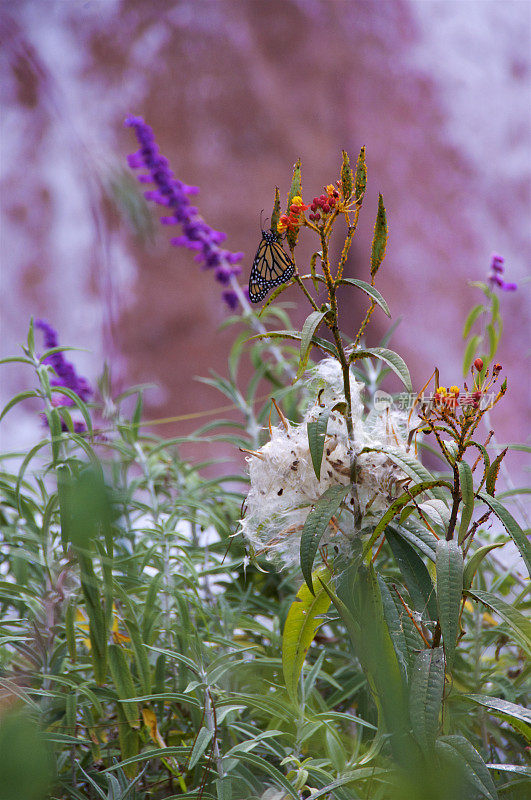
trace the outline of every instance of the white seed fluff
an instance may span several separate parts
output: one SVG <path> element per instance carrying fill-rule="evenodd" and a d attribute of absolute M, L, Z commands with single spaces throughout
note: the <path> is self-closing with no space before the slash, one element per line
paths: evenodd
<path fill-rule="evenodd" d="M 308 383 L 308 394 L 316 400 L 308 406 L 301 425 L 282 424 L 272 429 L 271 440 L 258 451 L 258 455 L 249 457 L 250 488 L 246 501 L 246 513 L 240 524 L 242 532 L 257 553 L 262 553 L 282 567 L 298 563 L 301 532 L 311 509 L 329 486 L 349 484 L 350 468 L 350 453 L 345 418 L 339 410 L 330 412 L 319 481 L 315 475 L 308 442 L 307 422 L 316 419 L 323 406 L 331 409 L 337 402 L 344 402 L 343 378 L 339 362 L 326 358 L 316 366 Z M 354 434 L 353 441 L 358 470 L 357 494 L 363 516 L 362 529 L 374 524 L 399 492 L 398 482 L 407 476 L 384 452 L 360 452 L 365 448 L 387 449 L 400 454 L 406 454 L 408 425 L 406 413 L 387 409 L 382 413 L 372 412 L 365 417 L 361 393 L 363 386 L 350 373 L 351 401 Z M 353 529 L 353 517 L 348 515 L 348 529 L 341 529 L 332 521 L 321 542 L 322 546 L 333 542 L 340 550 L 349 551 L 349 542 L 360 532 Z"/>

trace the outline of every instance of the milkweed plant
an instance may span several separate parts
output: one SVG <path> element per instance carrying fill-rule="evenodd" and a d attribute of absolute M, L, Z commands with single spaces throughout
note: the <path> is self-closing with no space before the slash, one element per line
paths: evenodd
<path fill-rule="evenodd" d="M 349 278 L 345 269 L 363 207 L 367 181 L 365 147 L 352 166 L 347 152 L 322 193 L 304 201 L 300 160 L 295 165 L 285 207 L 277 188 L 271 217 L 253 262 L 221 246 L 226 236 L 210 227 L 189 199 L 199 191 L 176 178 L 142 117 L 125 120 L 140 144 L 128 163 L 149 186 L 144 198 L 167 208 L 163 224 L 178 228 L 172 245 L 189 248 L 220 285 L 235 337 L 226 373 L 205 377 L 239 413 L 238 421 L 215 418 L 189 436 L 161 437 L 143 416 L 143 385 L 116 394 L 109 366 L 94 387 L 77 373 L 75 351 L 62 345 L 50 320 L 32 321 L 21 355 L 5 359 L 4 369 L 26 369 L 29 387 L 5 404 L 1 420 L 20 402 L 38 415 L 40 438 L 27 453 L 3 453 L 0 480 L 0 799 L 196 798 L 200 800 L 362 800 L 522 799 L 528 796 L 531 717 L 526 707 L 531 641 L 525 573 L 531 559 L 523 505 L 504 461 L 509 451 L 523 446 L 497 443 L 490 411 L 503 405 L 509 382 L 495 356 L 502 333 L 502 294 L 518 288 L 504 279 L 504 259 L 495 253 L 486 281 L 474 284 L 485 296 L 464 322 L 464 366 L 442 377 L 436 364 L 426 364 L 426 385 L 414 388 L 404 359 L 389 347 L 394 327 L 377 344 L 369 345 L 372 315 L 392 315 L 377 285 L 389 238 L 386 210 L 380 194 L 366 276 Z M 204 473 L 207 465 L 181 456 L 182 445 L 217 446 L 244 454 L 249 474 Z M 283 295 L 289 288 L 309 310 L 301 330 L 293 329 Z M 366 304 L 357 331 L 350 326 L 355 302 Z M 497 553 L 511 541 L 515 555 L 510 569 Z M 250 273 L 249 292 L 237 281 L 246 263 Z M 314 251 L 308 261 L 298 253 L 302 241 Z"/>

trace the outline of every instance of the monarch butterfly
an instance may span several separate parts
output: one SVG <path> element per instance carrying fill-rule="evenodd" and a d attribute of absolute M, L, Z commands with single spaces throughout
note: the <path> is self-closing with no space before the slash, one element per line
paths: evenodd
<path fill-rule="evenodd" d="M 252 303 L 260 303 L 271 289 L 290 280 L 294 272 L 295 266 L 283 249 L 278 234 L 272 231 L 262 231 L 262 239 L 259 244 L 251 270 L 249 282 L 249 296 Z"/>

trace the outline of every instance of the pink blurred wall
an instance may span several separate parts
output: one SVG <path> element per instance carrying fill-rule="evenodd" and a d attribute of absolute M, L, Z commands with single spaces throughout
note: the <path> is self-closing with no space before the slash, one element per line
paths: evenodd
<path fill-rule="evenodd" d="M 420 387 L 438 364 L 443 384 L 461 383 L 462 325 L 468 309 L 482 298 L 466 282 L 484 278 L 492 249 L 505 254 L 509 279 L 522 283 L 529 258 L 530 84 L 531 3 L 506 0 L 446 2 L 307 0 L 219 0 L 71 2 L 2 2 L 2 183 L 2 355 L 12 355 L 25 335 L 29 315 L 45 316 L 59 328 L 62 341 L 91 349 L 75 357 L 83 373 L 94 378 L 108 357 L 121 384 L 152 381 L 161 388 L 148 395 L 147 417 L 161 417 L 214 408 L 225 403 L 214 391 L 192 380 L 212 368 L 224 374 L 231 333 L 217 331 L 226 314 L 211 275 L 199 272 L 188 252 L 169 247 L 170 229 L 154 225 L 156 240 L 142 244 L 116 213 L 108 199 L 110 182 L 134 147 L 132 133 L 121 126 L 127 113 L 142 114 L 155 130 L 160 146 L 181 178 L 202 188 L 197 204 L 210 224 L 228 233 L 228 247 L 246 252 L 244 283 L 259 236 L 259 210 L 270 209 L 275 184 L 287 193 L 292 163 L 302 157 L 304 196 L 310 198 L 337 176 L 341 148 L 355 157 L 362 143 L 367 146 L 369 186 L 348 273 L 365 279 L 378 191 L 384 193 L 391 237 L 379 283 L 395 317 L 404 317 L 393 343 L 410 364 L 415 386 Z M 528 400 L 525 358 L 528 339 L 526 292 L 524 288 L 501 297 L 506 337 L 499 356 L 510 382 L 509 396 L 495 418 L 501 442 L 521 438 Z M 36 436 L 21 410 L 2 435 L 9 446 L 24 446 Z M 1 380 L 4 398 L 27 383 L 20 373 L 10 367 Z M 386 328 L 386 319 L 377 315 L 368 343 L 375 344 Z M 353 331 L 364 311 L 355 302 L 347 313 Z M 195 426 L 182 423 L 165 428 L 176 436 Z"/>

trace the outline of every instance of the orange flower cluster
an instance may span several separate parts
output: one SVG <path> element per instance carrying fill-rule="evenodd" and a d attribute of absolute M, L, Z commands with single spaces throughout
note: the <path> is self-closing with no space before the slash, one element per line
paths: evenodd
<path fill-rule="evenodd" d="M 302 223 L 301 213 L 307 210 L 309 206 L 304 204 L 302 198 L 299 196 L 295 196 L 292 200 L 289 209 L 289 214 L 285 214 L 281 215 L 277 228 L 278 232 L 282 233 L 289 229 L 294 230 L 298 229 Z"/>

